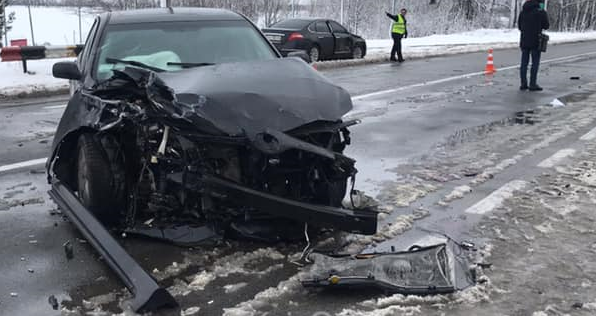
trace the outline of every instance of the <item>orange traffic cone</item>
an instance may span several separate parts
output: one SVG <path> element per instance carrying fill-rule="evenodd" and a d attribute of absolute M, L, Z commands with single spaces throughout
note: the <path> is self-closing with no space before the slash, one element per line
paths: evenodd
<path fill-rule="evenodd" d="M 489 51 L 487 62 L 485 69 L 485 73 L 488 74 L 492 74 L 496 72 L 496 68 L 494 66 L 493 54 L 493 50 L 492 47 Z"/>

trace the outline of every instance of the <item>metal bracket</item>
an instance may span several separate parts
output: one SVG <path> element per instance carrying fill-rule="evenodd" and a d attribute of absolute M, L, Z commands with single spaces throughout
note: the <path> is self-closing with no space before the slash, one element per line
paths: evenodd
<path fill-rule="evenodd" d="M 377 225 L 377 212 L 369 209 L 359 209 L 351 210 L 340 208 L 313 204 L 296 201 L 251 189 L 223 179 L 207 175 L 203 175 L 202 180 L 212 191 L 226 195 L 232 200 L 246 206 L 250 206 L 273 215 L 309 223 L 316 226 L 329 227 L 334 227 L 344 231 L 361 234 L 366 234 L 371 235 L 376 233 Z"/>

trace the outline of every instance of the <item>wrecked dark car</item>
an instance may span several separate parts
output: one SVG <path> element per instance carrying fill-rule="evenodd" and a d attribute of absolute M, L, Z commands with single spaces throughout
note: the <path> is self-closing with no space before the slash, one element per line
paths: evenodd
<path fill-rule="evenodd" d="M 332 84 L 299 58 L 283 58 L 250 21 L 227 10 L 166 8 L 102 14 L 96 19 L 77 62 L 62 62 L 54 65 L 53 76 L 73 80 L 73 93 L 55 135 L 52 153 L 47 165 L 51 196 L 137 296 L 142 295 L 135 309 L 148 309 L 161 303 L 146 304 L 150 296 L 166 297 L 149 277 L 136 269 L 135 263 L 110 236 L 106 228 L 165 239 L 182 244 L 187 244 L 218 236 L 277 240 L 305 229 L 329 228 L 363 234 L 375 234 L 377 222 L 375 209 L 341 207 L 347 192 L 352 189 L 356 173 L 355 161 L 342 153 L 350 141 L 349 127 L 358 122 L 341 119 L 353 107 L 347 91 Z"/>

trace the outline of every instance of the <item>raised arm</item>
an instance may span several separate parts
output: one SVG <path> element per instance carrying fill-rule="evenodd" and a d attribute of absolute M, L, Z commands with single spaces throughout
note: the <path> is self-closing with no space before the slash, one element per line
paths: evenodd
<path fill-rule="evenodd" d="M 395 21 L 398 21 L 398 19 L 396 15 L 393 15 L 387 12 L 385 12 L 387 16 L 388 17 Z"/>

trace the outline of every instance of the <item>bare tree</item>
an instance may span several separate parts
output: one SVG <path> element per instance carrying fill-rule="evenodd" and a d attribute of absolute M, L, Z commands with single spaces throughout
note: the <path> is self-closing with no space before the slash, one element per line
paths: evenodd
<path fill-rule="evenodd" d="M 344 26 L 352 32 L 368 38 L 388 38 L 390 34 L 391 20 L 386 18 L 384 12 L 392 10 L 394 2 L 398 4 L 397 10 L 403 7 L 408 8 L 408 31 L 411 36 L 423 36 L 440 33 L 449 33 L 466 31 L 481 28 L 506 27 L 513 28 L 517 26 L 517 18 L 525 0 L 407 0 L 343 0 L 344 10 Z M 172 0 L 172 6 L 209 7 L 229 9 L 243 14 L 254 21 L 260 26 L 269 26 L 281 20 L 290 18 L 290 7 L 293 0 Z M 583 31 L 596 29 L 596 0 L 550 0 L 548 9 L 552 30 L 561 31 Z M 110 11 L 159 6 L 159 0 L 11 0 L 11 5 L 53 5 L 94 8 L 89 10 Z M 297 16 L 312 16 L 323 17 L 340 21 L 340 9 L 342 0 L 294 0 Z"/>
<path fill-rule="evenodd" d="M 277 22 L 281 19 L 281 15 L 285 6 L 286 2 L 285 0 L 261 0 L 261 12 L 264 17 L 264 23 L 267 27 Z"/>
<path fill-rule="evenodd" d="M 7 37 L 8 32 L 12 29 L 11 25 L 16 18 L 14 12 L 7 13 L 6 7 L 10 4 L 8 0 L 0 0 L 0 47 L 2 47 L 3 43 L 2 39 L 4 38 L 4 44 L 8 46 Z"/>

